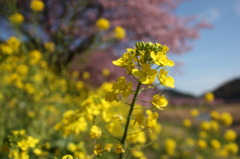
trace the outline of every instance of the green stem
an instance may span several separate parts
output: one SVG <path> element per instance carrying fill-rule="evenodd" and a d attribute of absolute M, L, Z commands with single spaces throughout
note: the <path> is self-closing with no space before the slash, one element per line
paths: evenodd
<path fill-rule="evenodd" d="M 127 121 L 125 127 L 124 133 L 122 139 L 121 138 L 121 143 L 123 147 L 124 150 L 125 146 L 125 142 L 127 137 L 127 134 L 131 118 L 131 115 L 133 111 L 136 100 L 141 87 L 141 82 L 138 82 L 138 84 L 133 98 L 132 102 L 130 106 L 129 115 L 128 113 Z M 123 154 L 122 152 L 119 156 L 119 159 L 122 159 L 123 158 Z"/>

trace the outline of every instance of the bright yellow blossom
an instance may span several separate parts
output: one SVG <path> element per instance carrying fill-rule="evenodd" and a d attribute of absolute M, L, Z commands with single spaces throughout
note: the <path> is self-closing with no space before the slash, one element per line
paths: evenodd
<path fill-rule="evenodd" d="M 0 44 L 0 51 L 4 54 L 10 55 L 13 54 L 13 50 L 12 47 L 8 46 L 10 45 L 4 44 Z"/>
<path fill-rule="evenodd" d="M 73 156 L 71 155 L 66 155 L 61 158 L 63 159 L 73 159 Z"/>
<path fill-rule="evenodd" d="M 6 42 L 15 52 L 19 51 L 20 45 L 21 45 L 21 41 L 17 38 L 13 36 L 9 38 Z"/>
<path fill-rule="evenodd" d="M 40 0 L 32 0 L 30 4 L 30 8 L 34 11 L 39 12 L 43 10 L 45 6 L 43 2 Z"/>
<path fill-rule="evenodd" d="M 114 37 L 120 40 L 125 38 L 126 35 L 125 30 L 125 29 L 120 26 L 116 26 L 118 27 L 115 27 L 114 32 Z"/>
<path fill-rule="evenodd" d="M 163 86 L 174 88 L 174 78 L 170 76 L 166 76 L 168 75 L 168 71 L 166 71 L 163 69 L 161 69 L 159 73 L 158 78 L 160 82 Z"/>
<path fill-rule="evenodd" d="M 230 126 L 232 124 L 233 120 L 233 118 L 231 114 L 227 112 L 225 112 L 221 114 L 220 119 L 223 124 L 227 126 Z"/>
<path fill-rule="evenodd" d="M 175 140 L 171 139 L 166 139 L 165 142 L 165 150 L 168 155 L 174 155 L 175 151 L 177 145 Z"/>
<path fill-rule="evenodd" d="M 191 127 L 192 123 L 190 119 L 184 119 L 183 121 L 183 125 L 187 128 Z"/>
<path fill-rule="evenodd" d="M 237 133 L 233 130 L 230 129 L 226 131 L 224 135 L 224 138 L 228 141 L 234 141 L 237 137 Z"/>
<path fill-rule="evenodd" d="M 132 83 L 130 82 L 128 83 L 125 77 L 119 77 L 118 80 L 118 82 L 113 84 L 112 89 L 113 91 L 114 89 L 115 93 L 120 94 L 122 94 L 123 97 L 127 97 L 131 94 L 132 90 L 131 91 L 132 87 Z"/>
<path fill-rule="evenodd" d="M 36 147 L 33 151 L 35 155 L 39 156 L 43 155 L 43 151 L 41 149 L 37 148 Z"/>
<path fill-rule="evenodd" d="M 112 91 L 108 92 L 105 97 L 106 101 L 113 102 L 111 101 L 116 100 L 118 94 L 120 94 L 124 97 L 128 97 L 131 94 L 132 90 L 132 83 L 130 82 L 128 83 L 125 78 L 126 77 L 119 77 L 117 82 L 113 84 L 112 89 Z"/>
<path fill-rule="evenodd" d="M 97 26 L 99 30 L 108 30 L 110 26 L 109 21 L 108 20 L 104 18 L 101 18 L 97 20 L 96 25 Z"/>
<path fill-rule="evenodd" d="M 151 68 L 150 64 L 145 63 L 143 64 L 142 65 L 142 70 L 134 69 L 133 68 L 132 73 L 135 77 L 139 77 L 139 81 L 143 84 L 152 84 L 154 82 L 155 78 L 157 75 L 157 71 L 155 69 L 151 69 Z"/>
<path fill-rule="evenodd" d="M 151 102 L 155 107 L 161 110 L 163 110 L 163 107 L 166 107 L 168 103 L 168 101 L 163 95 L 157 94 L 158 95 L 154 95 Z"/>
<path fill-rule="evenodd" d="M 229 143 L 225 145 L 224 144 L 224 148 L 230 153 L 228 154 L 233 154 L 233 155 L 238 153 L 239 147 L 236 143 L 230 142 L 232 143 Z"/>
<path fill-rule="evenodd" d="M 199 148 L 203 149 L 207 147 L 207 144 L 205 140 L 201 139 L 199 139 L 198 141 L 197 139 L 197 144 Z"/>
<path fill-rule="evenodd" d="M 210 114 L 211 118 L 215 120 L 219 120 L 220 119 L 220 115 L 219 112 L 215 111 L 211 111 Z"/>
<path fill-rule="evenodd" d="M 221 144 L 219 140 L 213 139 L 210 141 L 211 147 L 215 150 L 219 150 L 221 148 Z"/>
<path fill-rule="evenodd" d="M 90 130 L 90 136 L 92 139 L 96 139 L 101 137 L 102 133 L 101 128 L 100 128 L 95 125 L 93 125 Z"/>
<path fill-rule="evenodd" d="M 147 115 L 147 120 L 146 127 L 151 128 L 156 126 L 157 125 L 158 113 L 156 112 L 152 112 L 151 110 L 147 110 L 146 113 L 148 116 Z"/>
<path fill-rule="evenodd" d="M 193 117 L 195 117 L 199 115 L 199 111 L 196 109 L 192 109 L 190 113 Z"/>
<path fill-rule="evenodd" d="M 67 149 L 72 152 L 75 152 L 77 149 L 77 145 L 73 143 L 69 143 L 68 146 L 68 148 Z"/>
<path fill-rule="evenodd" d="M 112 62 L 114 66 L 115 65 L 121 67 L 126 68 L 128 72 L 132 72 L 133 67 L 134 69 L 134 64 L 132 60 L 134 59 L 135 55 L 130 52 L 127 52 L 123 54 L 122 57 L 121 57 L 118 59 Z"/>
<path fill-rule="evenodd" d="M 20 64 L 17 68 L 16 72 L 17 71 L 20 75 L 26 75 L 28 73 L 29 69 L 26 65 L 22 64 Z"/>
<path fill-rule="evenodd" d="M 147 159 L 142 151 L 138 150 L 133 150 L 131 151 L 133 155 L 133 156 L 139 159 Z"/>
<path fill-rule="evenodd" d="M 9 18 L 10 21 L 15 24 L 22 24 L 24 20 L 24 16 L 22 14 L 18 13 L 13 13 L 15 14 L 12 14 Z"/>
<path fill-rule="evenodd" d="M 34 50 L 29 53 L 30 55 L 29 54 L 30 59 L 28 60 L 30 60 L 30 64 L 34 65 L 38 63 L 38 61 L 39 63 L 42 58 L 41 52 L 37 50 Z"/>
<path fill-rule="evenodd" d="M 214 94 L 210 92 L 209 92 L 205 94 L 204 97 L 205 101 L 209 102 L 213 102 L 214 100 Z"/>
<path fill-rule="evenodd" d="M 201 130 L 208 131 L 211 129 L 211 123 L 207 121 L 204 121 L 200 123 L 200 126 Z"/>
<path fill-rule="evenodd" d="M 165 53 L 163 52 L 158 52 L 156 53 L 152 51 L 151 54 L 152 60 L 153 58 L 154 63 L 160 66 L 167 66 L 171 67 L 175 65 L 175 63 L 167 57 Z"/>

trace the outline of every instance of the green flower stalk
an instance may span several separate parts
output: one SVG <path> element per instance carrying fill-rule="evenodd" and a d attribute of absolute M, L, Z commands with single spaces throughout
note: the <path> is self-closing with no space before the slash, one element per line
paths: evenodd
<path fill-rule="evenodd" d="M 156 43 L 146 42 L 148 43 L 142 42 L 137 42 L 135 48 L 126 49 L 128 50 L 117 60 L 113 61 L 113 64 L 120 67 L 125 68 L 127 73 L 135 79 L 138 83 L 135 91 L 132 90 L 132 83 L 127 81 L 125 77 L 119 77 L 118 81 L 112 85 L 112 90 L 107 93 L 104 100 L 111 102 L 115 100 L 118 101 L 121 99 L 126 98 L 133 94 L 133 97 L 130 106 L 123 134 L 120 142 L 121 144 L 122 151 L 118 151 L 119 155 L 119 159 L 123 159 L 126 147 L 126 139 L 127 139 L 130 122 L 132 119 L 132 115 L 137 98 L 143 89 L 141 89 L 141 85 L 145 85 L 152 86 L 146 88 L 151 88 L 156 87 L 160 85 L 167 87 L 174 87 L 174 79 L 170 76 L 168 76 L 168 72 L 166 67 L 170 67 L 174 66 L 174 62 L 167 57 L 169 48 L 167 46 Z M 161 110 L 167 106 L 168 102 L 164 95 L 156 94 L 158 95 L 154 95 L 151 102 L 154 108 Z M 156 78 L 157 76 L 159 83 L 153 84 Z M 158 71 L 159 68 L 161 68 L 159 72 Z"/>

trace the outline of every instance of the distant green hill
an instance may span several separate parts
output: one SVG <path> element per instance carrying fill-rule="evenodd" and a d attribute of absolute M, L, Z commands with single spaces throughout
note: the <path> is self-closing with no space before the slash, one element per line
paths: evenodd
<path fill-rule="evenodd" d="M 181 92 L 181 91 L 170 89 L 164 89 L 163 91 L 162 89 L 163 94 L 169 98 L 167 99 L 182 98 L 188 98 L 195 99 L 196 97 L 190 94 Z"/>
<path fill-rule="evenodd" d="M 214 90 L 213 89 L 213 94 L 214 94 L 216 99 L 222 100 L 226 102 L 240 102 L 240 78 L 236 78 L 223 84 Z M 195 96 L 189 93 L 185 93 L 175 89 L 165 89 L 161 92 L 170 100 L 183 99 L 187 101 L 188 100 L 192 102 L 194 100 L 202 99 L 204 95 L 204 94 L 198 97 Z"/>
<path fill-rule="evenodd" d="M 240 102 L 240 78 L 235 78 L 237 79 L 234 79 L 220 86 L 216 89 L 213 92 L 216 98 L 219 98 L 225 100 L 227 102 Z"/>

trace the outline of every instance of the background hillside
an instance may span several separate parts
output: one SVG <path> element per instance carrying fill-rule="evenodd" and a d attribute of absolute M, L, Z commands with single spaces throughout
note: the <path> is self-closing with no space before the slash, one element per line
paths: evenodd
<path fill-rule="evenodd" d="M 211 92 L 215 95 L 215 99 L 222 101 L 226 103 L 231 103 L 240 102 L 240 78 L 235 78 L 235 79 L 228 81 L 218 87 L 214 90 Z M 169 100 L 171 100 L 172 105 L 173 104 L 189 104 L 198 103 L 201 98 L 205 95 L 203 94 L 198 97 L 195 96 L 190 93 L 181 92 L 181 91 L 174 89 L 165 89 L 162 91 Z"/>

